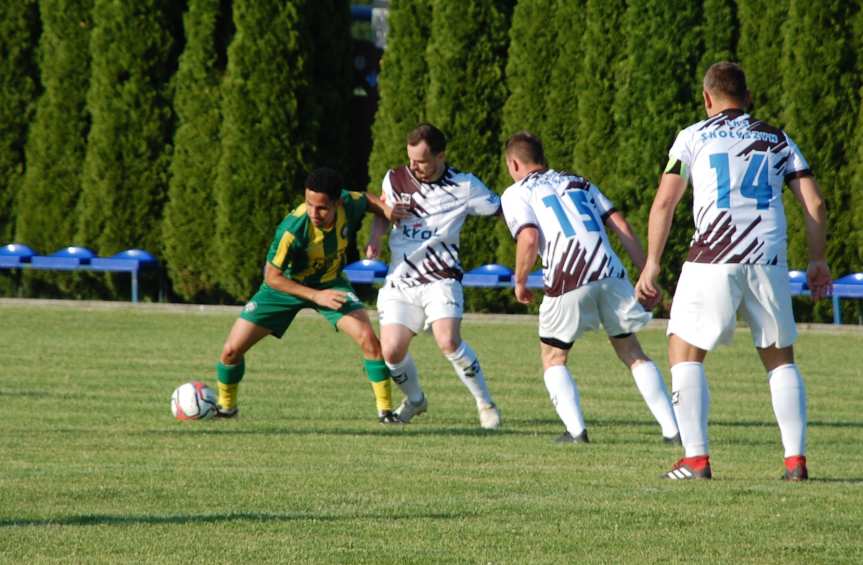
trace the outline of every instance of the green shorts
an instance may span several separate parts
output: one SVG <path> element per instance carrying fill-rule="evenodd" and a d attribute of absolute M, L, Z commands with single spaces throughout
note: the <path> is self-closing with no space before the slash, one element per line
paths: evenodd
<path fill-rule="evenodd" d="M 347 293 L 347 301 L 338 311 L 322 307 L 314 303 L 292 295 L 275 290 L 264 284 L 245 306 L 240 317 L 248 321 L 271 330 L 275 337 L 281 338 L 299 311 L 305 308 L 312 308 L 316 310 L 335 327 L 340 319 L 350 312 L 364 308 L 363 304 L 357 297 L 349 283 L 341 281 L 337 281 L 331 285 L 322 288 L 339 290 Z"/>

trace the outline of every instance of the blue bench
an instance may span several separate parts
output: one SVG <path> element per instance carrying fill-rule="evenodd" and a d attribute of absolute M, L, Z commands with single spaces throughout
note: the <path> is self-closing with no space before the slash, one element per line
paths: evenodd
<path fill-rule="evenodd" d="M 465 273 L 462 282 L 465 287 L 484 288 L 513 287 L 513 271 L 504 265 L 491 264 L 475 268 Z M 847 275 L 835 280 L 832 301 L 835 324 L 841 324 L 841 298 L 863 299 L 863 273 Z M 363 284 L 379 283 L 383 281 L 388 271 L 387 265 L 381 261 L 373 260 L 361 260 L 346 266 L 344 270 L 348 278 L 352 282 Z M 804 271 L 791 270 L 789 274 L 791 293 L 795 296 L 809 296 L 809 291 Z M 528 288 L 543 288 L 543 271 L 539 269 L 529 274 L 527 281 Z"/>
<path fill-rule="evenodd" d="M 131 301 L 137 304 L 139 295 L 139 272 L 146 270 L 160 271 L 159 264 L 155 257 L 145 250 L 131 249 L 120 252 L 110 257 L 98 257 L 90 248 L 75 246 L 66 247 L 46 256 L 39 255 L 28 246 L 21 244 L 10 244 L 0 247 L 0 269 L 80 271 L 129 272 L 131 277 Z"/>
<path fill-rule="evenodd" d="M 465 273 L 462 282 L 464 286 L 489 288 L 500 287 L 511 287 L 513 271 L 507 267 L 502 265 L 492 264 L 479 267 Z M 350 282 L 362 284 L 382 283 L 388 272 L 388 265 L 382 261 L 365 259 L 355 262 L 345 266 L 344 271 Z"/>
<path fill-rule="evenodd" d="M 863 299 L 863 273 L 856 273 L 843 276 L 833 281 L 833 294 L 832 298 L 833 304 L 834 324 L 842 324 L 840 298 L 847 298 Z"/>

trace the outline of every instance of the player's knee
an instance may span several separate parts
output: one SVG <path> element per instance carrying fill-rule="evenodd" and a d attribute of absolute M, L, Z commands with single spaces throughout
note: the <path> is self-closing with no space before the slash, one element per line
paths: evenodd
<path fill-rule="evenodd" d="M 381 345 L 371 326 L 366 326 L 361 332 L 357 340 L 358 344 L 367 358 L 381 358 Z"/>
<path fill-rule="evenodd" d="M 627 333 L 608 337 L 618 357 L 627 367 L 632 368 L 639 363 L 649 361 L 649 359 L 642 349 L 639 342 L 633 333 Z"/>
<path fill-rule="evenodd" d="M 226 343 L 223 348 L 220 358 L 221 363 L 225 365 L 235 365 L 242 361 L 243 357 L 242 353 L 232 343 Z"/>
<path fill-rule="evenodd" d="M 382 343 L 382 355 L 385 361 L 389 363 L 399 363 L 404 358 L 404 354 L 401 352 L 400 348 L 396 347 L 392 344 L 388 344 Z"/>
<path fill-rule="evenodd" d="M 457 351 L 461 344 L 461 340 L 454 336 L 443 336 L 439 337 L 436 337 L 437 344 L 441 352 L 445 355 L 451 355 Z"/>
<path fill-rule="evenodd" d="M 407 353 L 407 345 L 394 341 L 381 341 L 381 352 L 384 359 L 387 363 L 396 364 L 401 362 L 405 357 Z"/>

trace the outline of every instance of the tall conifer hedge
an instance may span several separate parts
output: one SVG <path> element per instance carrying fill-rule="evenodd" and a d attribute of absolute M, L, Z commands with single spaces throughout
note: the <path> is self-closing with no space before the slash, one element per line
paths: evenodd
<path fill-rule="evenodd" d="M 304 32 L 308 43 L 308 62 L 311 82 L 313 90 L 307 102 L 309 116 L 301 121 L 307 129 L 305 134 L 314 140 L 308 160 L 312 164 L 331 166 L 346 174 L 348 170 L 351 142 L 349 135 L 351 89 L 353 76 L 350 33 L 351 23 L 350 0 L 315 0 L 309 3 L 303 15 L 305 26 Z M 362 189 L 355 179 L 346 178 L 346 183 L 354 190 Z"/>
<path fill-rule="evenodd" d="M 34 114 L 35 102 L 40 90 L 36 57 L 36 47 L 40 31 L 40 20 L 37 0 L 5 1 L 0 9 L 0 97 L 0 245 L 10 243 L 15 232 L 16 212 L 16 200 L 25 175 L 25 147 L 28 127 Z"/>
<path fill-rule="evenodd" d="M 426 48 L 430 32 L 432 16 L 432 0 L 409 1 L 393 2 L 389 12 L 389 31 L 387 47 L 383 55 L 379 80 L 380 100 L 372 130 L 373 146 L 369 161 L 370 189 L 376 193 L 380 193 L 383 176 L 387 170 L 406 162 L 405 138 L 408 132 L 425 119 L 426 94 L 428 85 L 428 65 L 426 61 Z"/>
<path fill-rule="evenodd" d="M 106 255 L 131 247 L 140 247 L 157 254 L 162 250 L 161 220 L 167 189 L 174 119 L 171 103 L 170 81 L 177 64 L 180 33 L 180 21 L 175 2 L 168 0 L 142 0 L 135 2 L 117 2 L 110 0 L 96 0 L 93 12 L 94 29 L 91 36 L 92 74 L 86 103 L 92 119 L 82 177 L 83 189 L 78 205 L 77 242 L 93 247 L 99 254 Z"/>
<path fill-rule="evenodd" d="M 577 110 L 579 134 L 575 141 L 573 159 L 576 172 L 588 177 L 604 191 L 612 190 L 617 168 L 617 131 L 614 124 L 614 98 L 619 86 L 619 78 L 626 55 L 625 47 L 626 43 L 622 23 L 625 7 L 625 0 L 588 0 L 585 7 L 583 34 L 580 39 L 584 46 L 578 92 Z"/>
<path fill-rule="evenodd" d="M 449 137 L 447 152 L 448 160 L 457 168 L 474 173 L 493 190 L 503 188 L 495 185 L 501 158 L 501 113 L 507 94 L 504 78 L 511 7 L 509 3 L 484 0 L 466 3 L 455 0 L 435 0 L 431 34 L 427 50 L 427 60 L 429 68 L 429 87 L 426 105 L 428 120 L 442 129 Z M 467 269 L 495 261 L 498 242 L 488 218 L 468 219 L 461 233 L 461 257 Z"/>
<path fill-rule="evenodd" d="M 626 215 L 638 234 L 647 234 L 647 219 L 660 177 L 668 158 L 668 151 L 678 131 L 701 118 L 701 93 L 694 88 L 693 77 L 700 57 L 697 30 L 701 19 L 700 6 L 687 0 L 634 0 L 628 4 L 622 23 L 627 51 L 615 100 L 615 123 L 619 141 L 615 176 L 617 180 L 613 185 L 604 187 L 607 194 Z M 692 233 L 691 191 L 687 191 L 688 197 L 678 208 L 666 250 L 660 282 L 667 290 L 672 291 L 688 248 L 688 236 Z M 675 38 L 673 48 L 668 45 L 671 38 Z"/>
<path fill-rule="evenodd" d="M 549 108 L 544 94 L 550 90 L 552 73 L 559 51 L 556 25 L 549 25 L 556 20 L 558 4 L 557 0 L 521 0 L 515 7 L 509 32 L 509 46 L 506 67 L 506 84 L 509 92 L 502 111 L 502 142 L 517 131 L 528 130 L 544 139 L 548 145 L 546 126 L 549 115 L 558 115 L 563 109 L 559 107 Z M 501 161 L 498 185 L 502 188 L 508 186 L 512 181 L 503 162 Z M 543 60 L 543 64 L 536 63 Z"/>
<path fill-rule="evenodd" d="M 753 101 L 752 114 L 758 118 L 782 127 L 782 109 L 784 88 L 782 77 L 786 69 L 783 63 L 783 53 L 784 37 L 782 31 L 788 12 L 789 0 L 737 0 L 737 15 L 739 22 L 739 39 L 737 47 L 737 58 L 747 75 L 747 83 L 752 94 Z"/>
<path fill-rule="evenodd" d="M 703 0 L 701 34 L 702 39 L 701 58 L 694 77 L 694 84 L 697 92 L 702 82 L 704 74 L 711 65 L 720 61 L 735 61 L 738 38 L 738 20 L 736 12 L 736 0 Z"/>
<path fill-rule="evenodd" d="M 221 149 L 220 139 L 221 117 L 221 82 L 225 71 L 227 44 L 231 30 L 231 14 L 226 12 L 222 0 L 191 0 L 184 18 L 186 42 L 175 81 L 176 89 L 174 104 L 178 119 L 178 126 L 174 140 L 174 150 L 170 170 L 169 198 L 165 207 L 163 229 L 164 251 L 169 274 L 175 293 L 188 300 L 212 293 L 216 286 L 216 248 L 214 238 L 216 207 L 214 187 Z"/>
<path fill-rule="evenodd" d="M 851 256 L 847 251 L 847 242 L 860 227 L 852 225 L 851 200 L 847 163 L 853 158 L 851 143 L 860 103 L 860 76 L 850 71 L 856 67 L 854 17 L 858 8 L 851 3 L 840 0 L 830 0 L 814 3 L 791 0 L 785 28 L 784 82 L 784 114 L 786 129 L 807 157 L 825 196 L 829 220 L 828 259 L 836 276 L 846 273 L 853 267 Z M 805 267 L 808 258 L 801 208 L 787 190 L 785 200 L 788 223 L 789 267 Z M 825 311 L 829 308 L 823 301 L 816 309 Z"/>
<path fill-rule="evenodd" d="M 310 154 L 311 139 L 298 135 L 303 130 L 302 119 L 310 88 L 307 46 L 301 32 L 301 15 L 308 5 L 305 0 L 282 1 L 234 0 L 233 15 L 236 32 L 228 50 L 228 73 L 223 86 L 223 104 L 222 151 L 215 185 L 217 205 L 216 227 L 219 283 L 224 289 L 238 299 L 248 298 L 260 282 L 268 245 L 278 223 L 289 210 L 292 199 L 299 202 L 305 169 L 304 155 Z"/>
<path fill-rule="evenodd" d="M 86 98 L 90 77 L 90 58 L 89 45 L 92 23 L 93 0 L 41 0 L 40 7 L 43 30 L 40 41 L 40 75 L 44 91 L 37 104 L 27 143 L 27 168 L 18 206 L 16 239 L 46 254 L 75 242 L 76 218 L 70 211 L 74 210 L 81 192 L 81 176 L 89 125 Z"/>
<path fill-rule="evenodd" d="M 559 170 L 575 170 L 575 148 L 582 132 L 578 114 L 578 104 L 582 97 L 585 76 L 583 64 L 584 52 L 587 45 L 584 36 L 585 0 L 569 0 L 557 3 L 556 9 L 550 15 L 553 19 L 540 19 L 538 25 L 546 27 L 548 36 L 542 35 L 540 44 L 542 51 L 551 52 L 557 56 L 545 56 L 550 71 L 545 87 L 537 86 L 532 95 L 536 103 L 541 104 L 545 111 L 541 132 L 547 159 L 553 167 Z M 521 40 L 529 43 L 529 38 Z"/>
<path fill-rule="evenodd" d="M 508 137 L 519 131 L 527 130 L 543 138 L 547 153 L 558 138 L 556 128 L 570 124 L 558 124 L 556 118 L 568 115 L 562 105 L 550 105 L 547 100 L 546 92 L 553 92 L 552 75 L 560 50 L 558 44 L 558 26 L 550 23 L 559 20 L 558 7 L 560 3 L 556 0 L 521 0 L 515 7 L 509 32 L 509 45 L 506 69 L 506 82 L 509 94 L 503 107 L 502 116 L 500 151 Z M 506 225 L 500 221 L 493 232 L 498 240 L 496 262 L 513 266 L 515 243 Z M 498 191 L 502 191 L 513 183 L 504 162 L 501 158 L 497 180 Z M 561 103 L 574 97 L 574 88 L 568 88 L 564 93 Z"/>

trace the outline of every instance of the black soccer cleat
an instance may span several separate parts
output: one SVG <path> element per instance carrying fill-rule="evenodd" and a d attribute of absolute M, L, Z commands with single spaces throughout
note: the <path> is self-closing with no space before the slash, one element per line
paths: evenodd
<path fill-rule="evenodd" d="M 379 413 L 378 420 L 380 424 L 385 425 L 401 424 L 403 423 L 396 414 L 389 410 L 384 410 Z"/>
<path fill-rule="evenodd" d="M 564 432 L 554 440 L 555 443 L 560 444 L 575 444 L 590 443 L 586 429 L 576 436 L 573 436 L 567 431 Z"/>
<path fill-rule="evenodd" d="M 231 409 L 224 409 L 221 405 L 217 405 L 216 408 L 215 418 L 226 419 L 233 418 L 237 416 L 239 411 L 238 406 Z"/>

